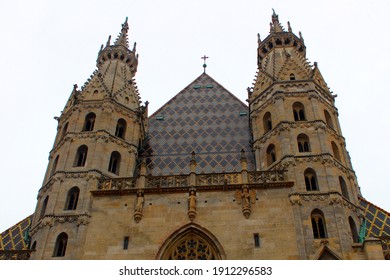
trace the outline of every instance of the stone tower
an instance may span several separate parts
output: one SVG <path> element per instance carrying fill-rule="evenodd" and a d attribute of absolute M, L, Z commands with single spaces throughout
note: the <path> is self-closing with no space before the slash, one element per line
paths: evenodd
<path fill-rule="evenodd" d="M 64 254 L 66 247 L 72 246 L 72 253 L 67 254 L 69 259 L 77 259 L 81 257 L 77 248 L 82 248 L 85 241 L 85 227 L 90 221 L 91 217 L 89 211 L 92 197 L 89 190 L 96 188 L 98 178 L 132 177 L 136 169 L 138 148 L 145 135 L 147 108 L 140 105 L 140 99 L 134 79 L 137 70 L 138 58 L 135 47 L 130 51 L 127 35 L 129 27 L 126 19 L 115 42 L 111 44 L 109 36 L 106 46 L 102 45 L 97 57 L 97 68 L 90 77 L 80 91 L 75 84 L 69 99 L 58 120 L 58 130 L 54 145 L 50 153 L 48 166 L 42 187 L 38 194 L 38 201 L 31 228 L 32 248 L 36 249 L 31 258 L 44 259 Z"/>
<path fill-rule="evenodd" d="M 287 179 L 296 182 L 289 196 L 295 222 L 299 254 L 302 258 L 329 257 L 331 248 L 335 248 L 342 256 L 333 255 L 332 257 L 348 258 L 353 251 L 352 245 L 358 242 L 358 233 L 361 223 L 358 196 L 361 195 L 346 147 L 345 139 L 342 134 L 335 105 L 335 97 L 329 89 L 316 63 L 312 66 L 307 62 L 305 42 L 300 31 L 297 37 L 293 32 L 289 22 L 287 31 L 283 28 L 274 11 L 269 34 L 263 41 L 258 34 L 258 70 L 253 88 L 248 89 L 251 122 L 257 170 L 286 170 Z"/>

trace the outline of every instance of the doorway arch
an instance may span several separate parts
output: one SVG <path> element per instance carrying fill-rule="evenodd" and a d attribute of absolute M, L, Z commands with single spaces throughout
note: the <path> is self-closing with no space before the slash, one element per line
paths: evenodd
<path fill-rule="evenodd" d="M 156 256 L 156 259 L 165 260 L 221 260 L 226 259 L 224 251 L 222 246 L 214 235 L 206 229 L 196 224 L 192 223 L 184 226 L 175 231 L 168 237 L 160 248 Z"/>

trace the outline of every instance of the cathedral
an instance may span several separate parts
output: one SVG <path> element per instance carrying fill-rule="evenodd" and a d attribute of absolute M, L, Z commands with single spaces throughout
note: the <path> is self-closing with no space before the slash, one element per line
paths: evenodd
<path fill-rule="evenodd" d="M 248 95 L 246 102 L 241 101 L 206 73 L 206 60 L 203 73 L 150 116 L 147 101 L 142 103 L 135 79 L 138 63 L 137 47 L 129 44 L 127 18 L 115 40 L 108 39 L 97 54 L 96 69 L 82 87 L 75 86 L 58 120 L 57 132 L 42 185 L 38 192 L 36 209 L 33 214 L 0 235 L 0 259 L 110 260 L 114 259 L 151 260 L 169 259 L 246 260 L 260 259 L 269 260 L 379 260 L 390 259 L 390 213 L 363 198 L 346 147 L 346 139 L 342 136 L 335 99 L 316 63 L 312 65 L 306 60 L 306 45 L 301 34 L 295 35 L 288 21 L 286 29 L 280 22 L 275 11 L 271 17 L 270 31 L 266 39 L 258 36 L 256 77 L 252 86 L 247 89 Z"/>

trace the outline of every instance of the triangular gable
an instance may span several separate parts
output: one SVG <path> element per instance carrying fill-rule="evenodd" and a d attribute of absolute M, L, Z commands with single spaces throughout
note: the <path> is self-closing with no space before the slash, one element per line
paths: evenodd
<path fill-rule="evenodd" d="M 189 84 L 182 90 L 173 97 L 148 118 L 152 119 L 157 115 L 158 115 L 161 110 L 166 106 L 171 103 L 183 92 L 185 92 L 195 85 L 202 83 L 202 80 L 206 78 L 207 79 L 208 79 L 212 82 L 220 87 L 227 93 L 232 97 L 234 98 L 244 106 L 249 107 L 239 99 L 233 94 L 231 93 L 219 83 L 206 73 L 203 73 L 199 76 Z"/>
<path fill-rule="evenodd" d="M 306 62 L 302 62 L 302 58 L 298 57 L 294 54 L 296 53 L 294 51 L 293 54 L 288 56 L 285 62 L 280 69 L 276 76 L 277 81 L 278 80 L 290 80 L 290 74 L 293 74 L 297 80 L 302 80 L 309 79 L 311 70 L 308 66 Z"/>
<path fill-rule="evenodd" d="M 317 260 L 341 260 L 341 257 L 333 250 L 326 244 L 323 244 L 317 251 L 317 252 L 314 259 Z"/>
<path fill-rule="evenodd" d="M 197 173 L 211 173 L 234 172 L 241 170 L 240 157 L 241 148 L 246 150 L 249 162 L 247 168 L 254 168 L 253 159 L 251 151 L 248 107 L 241 101 L 208 75 L 203 73 L 153 114 L 149 118 L 149 138 L 146 147 L 148 169 L 151 174 L 158 175 L 188 174 L 192 151 L 196 152 L 197 168 Z"/>
<path fill-rule="evenodd" d="M 315 63 L 315 66 L 312 72 L 311 77 L 311 78 L 325 90 L 330 94 L 330 92 L 328 86 L 319 69 Z"/>

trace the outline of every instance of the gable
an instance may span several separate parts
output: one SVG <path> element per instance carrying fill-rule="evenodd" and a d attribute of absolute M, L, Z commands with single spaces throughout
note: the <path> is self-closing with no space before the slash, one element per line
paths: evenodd
<path fill-rule="evenodd" d="M 248 169 L 254 169 L 253 155 L 251 155 L 248 107 L 214 80 L 206 74 L 202 74 L 149 118 L 149 137 L 146 149 L 148 169 L 152 175 L 190 174 L 189 166 L 192 150 L 196 155 L 197 164 L 196 173 L 216 173 L 241 171 L 240 156 L 241 149 L 245 149 L 248 159 Z"/>

